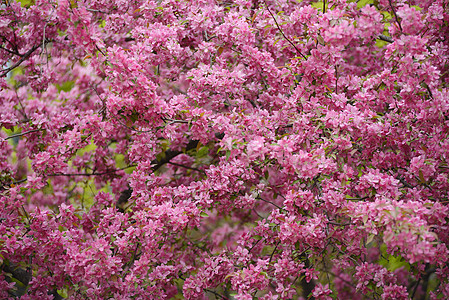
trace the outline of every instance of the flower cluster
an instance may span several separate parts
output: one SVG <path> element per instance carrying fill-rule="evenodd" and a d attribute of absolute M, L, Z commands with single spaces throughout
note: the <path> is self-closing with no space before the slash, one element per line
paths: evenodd
<path fill-rule="evenodd" d="M 372 1 L 176 0 L 58 0 L 11 1 L 0 4 L 0 298 L 47 299 L 207 299 L 213 297 L 224 299 L 366 299 L 449 298 L 449 135 L 449 5 L 445 1 L 385 0 Z"/>

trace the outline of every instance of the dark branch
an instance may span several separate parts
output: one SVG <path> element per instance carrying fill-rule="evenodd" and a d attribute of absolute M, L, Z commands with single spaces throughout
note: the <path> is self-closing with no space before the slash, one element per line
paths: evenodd
<path fill-rule="evenodd" d="M 31 270 L 26 270 L 17 266 L 13 264 L 5 263 L 3 263 L 0 269 L 7 273 L 10 273 L 13 277 L 14 278 L 18 280 L 26 286 L 27 286 L 32 276 Z"/>
<path fill-rule="evenodd" d="M 271 15 L 278 29 L 282 35 L 287 41 L 289 43 L 295 48 L 298 53 L 302 57 L 306 60 L 308 60 L 307 59 L 302 53 L 288 37 L 286 37 L 286 36 L 280 27 L 275 17 L 269 8 L 265 0 L 264 1 L 264 2 L 270 15 Z"/>
<path fill-rule="evenodd" d="M 217 296 L 224 300 L 229 300 L 229 299 L 222 295 L 212 290 L 205 288 L 204 291 L 209 292 L 215 295 L 216 296 Z"/>
<path fill-rule="evenodd" d="M 4 77 L 11 71 L 17 67 L 29 57 L 34 51 L 40 47 L 40 45 L 35 45 L 27 52 L 14 64 L 11 67 L 4 69 L 0 75 L 0 77 Z"/>
<path fill-rule="evenodd" d="M 74 176 L 99 176 L 113 173 L 137 166 L 135 165 L 131 165 L 123 168 L 111 170 L 103 172 L 81 173 L 61 173 L 47 174 L 46 176 L 56 177 L 57 176 L 65 176 L 69 177 Z"/>
<path fill-rule="evenodd" d="M 0 49 L 5 51 L 11 54 L 21 56 L 21 54 L 15 51 L 10 50 L 4 47 L 0 46 Z"/>
<path fill-rule="evenodd" d="M 35 132 L 42 131 L 42 129 L 33 129 L 35 130 L 31 130 L 24 132 L 16 134 L 14 134 L 3 139 L 6 140 L 18 137 L 25 135 L 29 133 Z"/>
<path fill-rule="evenodd" d="M 276 207 L 281 210 L 283 210 L 283 208 L 272 202 L 264 199 L 259 196 L 255 198 L 261 200 L 262 200 L 262 201 L 270 204 Z"/>
<path fill-rule="evenodd" d="M 394 41 L 392 38 L 382 34 L 378 36 L 379 39 L 383 41 L 390 42 L 388 43 L 393 43 Z"/>
<path fill-rule="evenodd" d="M 304 278 L 301 279 L 302 295 L 305 299 L 315 299 L 312 295 L 312 293 L 315 288 L 315 283 L 314 279 L 310 279 L 310 280 L 308 283 L 304 275 Z M 306 269 L 311 267 L 311 264 L 309 259 L 306 255 L 304 261 Z"/>
<path fill-rule="evenodd" d="M 168 163 L 171 163 L 170 161 L 175 157 L 180 154 L 184 152 L 182 151 L 177 151 L 169 149 L 169 150 L 165 151 L 165 156 L 164 157 L 160 159 L 156 159 L 152 161 L 152 166 L 153 164 L 152 171 L 154 172 L 156 171 L 164 165 Z M 127 190 L 122 191 L 117 202 L 117 207 L 121 206 L 118 204 L 122 204 L 126 203 L 131 196 L 132 194 L 132 190 L 129 186 Z M 185 152 L 196 148 L 199 142 L 198 140 L 190 140 L 185 149 Z M 222 139 L 224 135 L 225 134 L 216 134 L 217 139 Z M 203 172 L 205 171 L 197 170 Z M 187 166 L 183 166 L 181 167 L 185 167 Z M 173 163 L 172 163 L 172 164 L 177 165 Z"/>
<path fill-rule="evenodd" d="M 389 0 L 389 3 L 392 11 L 395 17 L 396 22 L 398 25 L 401 31 L 402 33 L 403 31 L 401 24 L 397 15 L 393 7 L 391 0 Z"/>

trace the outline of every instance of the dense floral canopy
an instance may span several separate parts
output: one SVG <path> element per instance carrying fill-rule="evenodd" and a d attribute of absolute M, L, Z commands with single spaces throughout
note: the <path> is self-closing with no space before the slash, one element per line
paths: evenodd
<path fill-rule="evenodd" d="M 331 0 L 314 2 L 295 0 L 34 0 L 17 2 L 4 0 L 0 7 L 0 298 L 43 299 L 301 299 L 366 299 L 449 298 L 449 18 L 448 0 Z"/>

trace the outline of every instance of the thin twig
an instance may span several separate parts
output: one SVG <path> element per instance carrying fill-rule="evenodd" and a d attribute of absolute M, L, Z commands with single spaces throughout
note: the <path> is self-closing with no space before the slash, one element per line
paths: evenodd
<path fill-rule="evenodd" d="M 402 33 L 403 31 L 402 27 L 399 21 L 399 19 L 393 7 L 391 0 L 389 0 L 389 3 L 393 13 L 395 17 L 395 19 L 401 31 Z"/>
<path fill-rule="evenodd" d="M 410 188 L 414 188 L 416 187 L 412 185 L 407 182 L 402 178 L 399 176 L 395 179 L 398 179 L 405 187 Z"/>
<path fill-rule="evenodd" d="M 225 300 L 229 300 L 228 298 L 212 290 L 205 288 L 204 287 L 204 291 L 209 292 L 215 295 L 216 296 L 220 297 L 220 298 Z"/>
<path fill-rule="evenodd" d="M 106 57 L 106 55 L 97 45 L 96 43 L 95 45 L 96 49 L 100 51 L 101 54 L 105 57 Z"/>
<path fill-rule="evenodd" d="M 14 50 L 14 54 L 19 56 L 23 56 L 21 53 L 20 55 L 17 45 L 12 43 L 11 41 L 4 37 L 2 37 L 3 42 L 5 41 L 9 43 Z"/>
<path fill-rule="evenodd" d="M 333 244 L 330 244 L 330 240 L 328 244 L 329 246 L 329 244 L 341 254 L 348 257 L 350 259 L 358 266 L 360 265 L 356 260 L 349 255 L 341 251 L 342 250 L 338 248 L 337 245 Z"/>
<path fill-rule="evenodd" d="M 286 36 L 280 27 L 275 17 L 269 8 L 268 3 L 267 5 L 266 0 L 264 0 L 264 2 L 266 6 L 268 11 L 272 17 L 278 29 L 284 38 L 295 48 L 299 55 L 301 55 L 306 61 L 307 59 L 301 52 L 294 44 L 290 39 L 286 37 Z"/>
<path fill-rule="evenodd" d="M 421 276 L 416 283 L 416 284 L 414 288 L 411 296 L 410 299 L 413 299 L 417 290 L 418 287 L 421 280 Z"/>
<path fill-rule="evenodd" d="M 199 169 L 194 167 L 191 167 L 176 163 L 169 161 L 168 164 L 169 164 L 180 167 L 196 171 L 201 173 L 206 174 L 205 171 Z"/>
<path fill-rule="evenodd" d="M 338 94 L 338 68 L 339 67 L 335 66 L 335 77 L 336 75 L 335 84 L 335 93 Z"/>
<path fill-rule="evenodd" d="M 284 209 L 274 203 L 270 201 L 264 199 L 259 196 L 255 199 L 258 199 L 270 204 L 276 207 L 281 210 L 282 210 Z"/>
<path fill-rule="evenodd" d="M 40 55 L 41 57 L 44 53 L 45 51 L 46 58 L 47 70 L 48 68 L 48 61 L 49 61 L 48 57 L 48 53 L 46 45 L 46 39 L 45 34 L 46 36 L 46 30 L 48 23 L 48 21 L 47 20 L 43 29 L 42 47 L 41 55 Z M 55 9 L 53 9 L 48 18 L 50 20 L 51 16 L 52 17 L 54 10 Z M 42 67 L 40 67 L 41 71 L 41 75 L 42 73 Z"/>
<path fill-rule="evenodd" d="M 277 248 L 280 243 L 281 242 L 278 242 L 275 247 L 273 251 L 270 256 L 269 263 L 270 263 L 276 250 L 277 250 Z"/>
<path fill-rule="evenodd" d="M 260 238 L 259 240 L 257 240 L 254 244 L 248 251 L 250 253 L 253 249 L 261 240 Z"/>

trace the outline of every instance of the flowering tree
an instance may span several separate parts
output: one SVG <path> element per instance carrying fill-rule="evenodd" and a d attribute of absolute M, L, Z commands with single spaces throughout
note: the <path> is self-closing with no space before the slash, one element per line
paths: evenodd
<path fill-rule="evenodd" d="M 448 160 L 449 156 L 449 6 L 448 0 L 367 0 L 355 1 L 237 0 L 233 1 L 137 0 L 35 0 L 18 2 L 4 1 L 0 9 L 0 86 L 0 181 L 0 297 L 30 299 L 160 299 L 366 299 L 449 298 Z"/>

